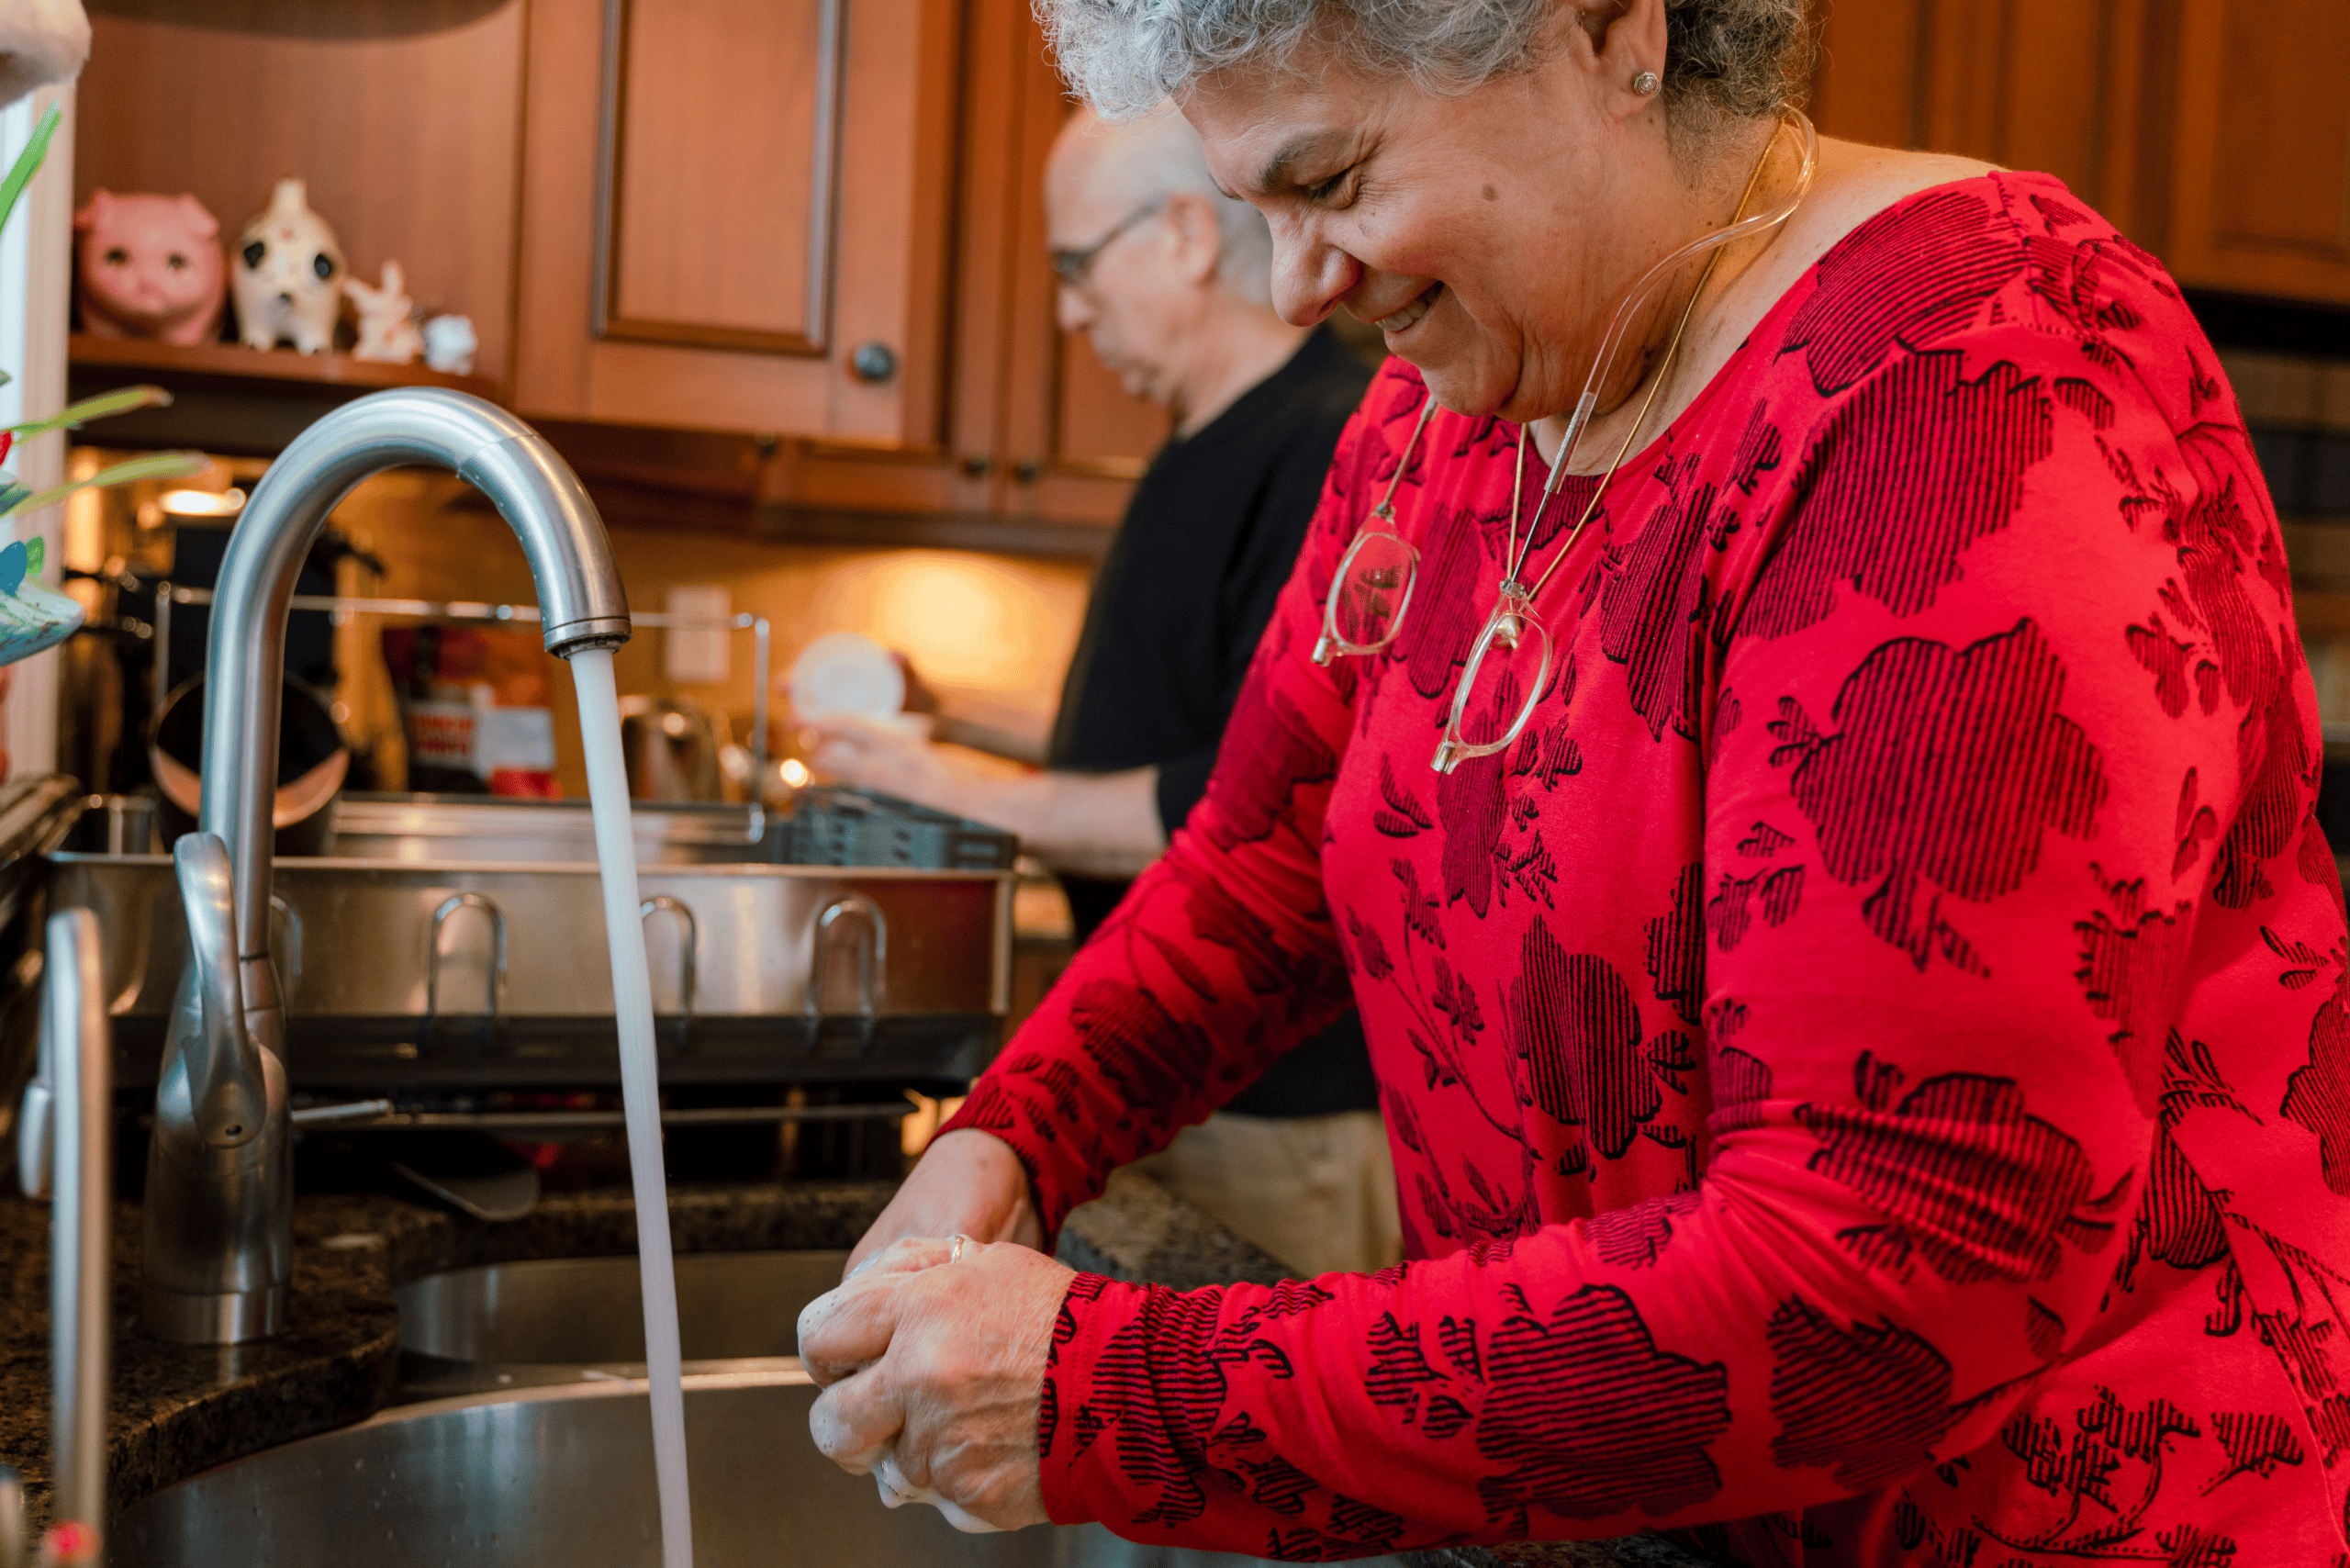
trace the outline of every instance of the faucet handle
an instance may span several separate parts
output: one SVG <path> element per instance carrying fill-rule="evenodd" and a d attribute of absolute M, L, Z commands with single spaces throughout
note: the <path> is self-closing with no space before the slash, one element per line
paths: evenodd
<path fill-rule="evenodd" d="M 50 1047 L 45 1031 L 40 1047 L 41 1062 L 35 1077 L 26 1084 L 17 1119 L 17 1144 L 19 1189 L 26 1197 L 43 1200 L 50 1195 L 54 1127 L 54 1097 L 50 1081 Z M 4 1558 L 0 1559 L 0 1568 L 9 1568 Z"/>
<path fill-rule="evenodd" d="M 174 847 L 174 864 L 189 931 L 192 997 L 184 997 L 200 1014 L 200 1029 L 186 1049 L 190 1099 L 200 1139 L 207 1146 L 225 1148 L 243 1146 L 263 1134 L 268 1097 L 258 1047 L 248 1029 L 239 951 L 232 868 L 225 846 L 218 835 L 196 831 L 184 835 Z"/>

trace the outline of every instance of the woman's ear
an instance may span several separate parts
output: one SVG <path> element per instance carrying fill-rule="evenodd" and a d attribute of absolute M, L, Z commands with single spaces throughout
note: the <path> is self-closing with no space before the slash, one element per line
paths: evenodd
<path fill-rule="evenodd" d="M 1631 84 L 1643 73 L 1652 73 L 1661 80 L 1665 69 L 1667 47 L 1666 0 L 1561 0 L 1574 15 L 1589 50 L 1588 65 L 1626 92 L 1645 98 Z"/>
<path fill-rule="evenodd" d="M 1206 283 L 1220 267 L 1223 254 L 1222 216 L 1210 197 L 1184 190 L 1168 196 L 1161 206 L 1161 217 L 1174 243 L 1176 266 L 1180 275 L 1193 283 Z"/>

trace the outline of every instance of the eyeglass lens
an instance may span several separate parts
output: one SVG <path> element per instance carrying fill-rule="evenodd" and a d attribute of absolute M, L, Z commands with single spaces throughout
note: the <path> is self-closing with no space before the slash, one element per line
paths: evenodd
<path fill-rule="evenodd" d="M 1049 253 L 1048 263 L 1063 284 L 1071 288 L 1082 288 L 1100 255 L 1116 240 L 1136 223 L 1157 212 L 1161 204 L 1152 201 L 1132 211 L 1112 227 L 1093 245 L 1079 250 L 1055 250 Z"/>
<path fill-rule="evenodd" d="M 1396 633 L 1415 585 L 1417 552 L 1393 532 L 1377 528 L 1360 534 L 1343 559 L 1327 601 L 1326 630 L 1347 651 L 1371 652 L 1385 645 Z"/>
<path fill-rule="evenodd" d="M 1462 759 L 1497 752 L 1516 741 L 1528 723 L 1548 680 L 1552 651 L 1549 631 L 1529 606 L 1504 602 L 1486 621 L 1458 685 L 1448 734 L 1434 761 L 1439 770 L 1448 772 Z"/>

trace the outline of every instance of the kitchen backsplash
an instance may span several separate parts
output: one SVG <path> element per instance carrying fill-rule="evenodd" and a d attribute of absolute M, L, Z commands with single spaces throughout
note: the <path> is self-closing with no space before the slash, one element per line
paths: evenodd
<path fill-rule="evenodd" d="M 1083 561 L 937 550 L 878 549 L 772 543 L 631 529 L 614 531 L 613 548 L 634 610 L 663 610 L 674 588 L 722 588 L 733 611 L 767 615 L 773 627 L 773 673 L 781 677 L 803 645 L 829 631 L 858 631 L 906 654 L 949 713 L 1011 738 L 1042 745 L 1080 623 L 1092 567 Z M 535 602 L 527 566 L 506 524 L 453 477 L 407 471 L 374 479 L 337 510 L 334 525 L 385 563 L 381 577 L 349 561 L 341 567 L 343 592 L 394 598 Z M 680 683 L 668 678 L 662 631 L 643 629 L 617 659 L 621 691 L 688 697 L 730 718 L 737 738 L 747 738 L 756 678 L 750 633 L 729 636 L 724 681 Z M 338 631 L 337 660 L 353 741 L 398 722 L 376 646 L 383 621 L 363 617 Z M 567 795 L 585 793 L 568 680 L 556 680 L 557 778 Z M 778 735 L 789 735 L 787 706 L 779 693 L 774 707 Z"/>

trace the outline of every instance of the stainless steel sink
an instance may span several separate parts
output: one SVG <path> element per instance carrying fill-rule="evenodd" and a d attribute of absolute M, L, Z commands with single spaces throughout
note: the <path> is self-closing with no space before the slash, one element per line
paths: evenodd
<path fill-rule="evenodd" d="M 453 1393 L 395 1407 L 364 1424 L 268 1450 L 167 1488 L 118 1517 L 107 1546 L 114 1568 L 418 1568 L 430 1565 L 649 1568 L 660 1559 L 636 1262 L 632 1257 L 509 1262 L 431 1275 L 399 1289 L 405 1397 Z M 702 1568 L 890 1564 L 918 1568 L 1111 1568 L 1158 1558 L 1116 1540 L 1097 1525 L 963 1536 L 929 1507 L 883 1508 L 869 1478 L 846 1474 L 815 1450 L 806 1425 L 816 1392 L 791 1354 L 800 1307 L 837 1282 L 847 1254 L 836 1250 L 683 1255 L 677 1263 L 697 1562 Z M 1256 1560 L 1187 1551 L 1192 1568 L 1247 1568 Z"/>
<path fill-rule="evenodd" d="M 398 1289 L 404 1382 L 414 1394 L 577 1379 L 583 1369 L 641 1376 L 644 1350 L 638 1265 L 632 1256 L 499 1263 L 427 1276 Z M 841 1250 L 685 1254 L 676 1260 L 681 1347 L 688 1363 L 794 1356 L 798 1316 L 805 1305 L 838 1283 L 848 1254 Z"/>
<path fill-rule="evenodd" d="M 561 1568 L 649 1568 L 660 1560 L 648 1403 L 639 1385 L 611 1381 L 465 1397 L 400 1407 L 358 1426 L 290 1444 L 184 1481 L 139 1504 L 115 1520 L 107 1548 L 115 1568 L 420 1568 L 452 1564 Z M 1046 1527 L 1006 1534 L 962 1536 L 928 1506 L 885 1510 L 869 1478 L 845 1473 L 814 1449 L 806 1424 L 816 1392 L 796 1367 L 689 1376 L 686 1402 L 697 1562 L 704 1568 L 798 1568 L 798 1564 L 934 1564 L 941 1568 L 1059 1568 L 1085 1561 L 1100 1537 Z"/>

